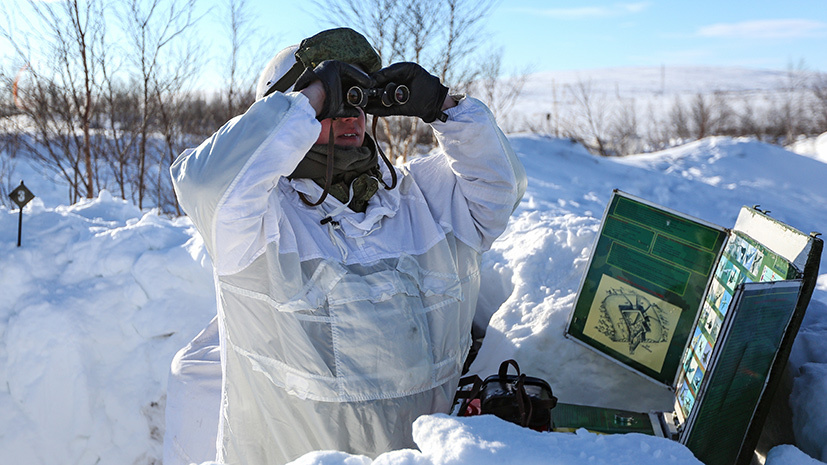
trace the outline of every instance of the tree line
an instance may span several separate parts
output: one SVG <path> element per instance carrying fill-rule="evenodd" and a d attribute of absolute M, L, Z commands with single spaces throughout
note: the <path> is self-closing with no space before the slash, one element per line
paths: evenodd
<path fill-rule="evenodd" d="M 3 152 L 0 175 L 8 177 L 12 164 L 24 156 L 34 160 L 48 172 L 57 174 L 69 188 L 67 201 L 73 203 L 82 198 L 94 198 L 103 188 L 144 208 L 157 208 L 164 213 L 181 214 L 168 175 L 169 165 L 183 149 L 197 144 L 234 116 L 243 112 L 254 101 L 254 85 L 262 63 L 253 63 L 252 52 L 261 48 L 252 19 L 255 13 L 247 0 L 225 0 L 208 11 L 195 0 L 127 0 L 119 3 L 102 0 L 62 0 L 55 2 L 31 1 L 1 6 L 0 36 L 13 45 L 13 61 L 19 66 L 0 68 L 0 148 Z M 481 23 L 494 4 L 494 0 L 372 0 L 365 2 L 330 0 L 315 2 L 316 20 L 332 27 L 347 25 L 365 34 L 387 64 L 398 61 L 417 61 L 438 75 L 457 90 L 492 71 L 472 57 L 481 53 Z M 394 161 L 403 160 L 433 143 L 423 123 L 406 118 L 382 118 L 375 132 Z M 223 24 L 218 36 L 224 43 L 224 60 L 220 63 L 206 63 L 197 27 L 208 19 Z M 212 91 L 194 88 L 193 81 L 207 67 L 220 70 L 222 84 Z M 0 193 L 12 184 L 5 178 Z M 34 45 L 27 39 L 36 36 Z"/>
<path fill-rule="evenodd" d="M 701 92 L 676 92 L 671 94 L 655 91 L 642 98 L 596 86 L 591 80 L 583 79 L 573 83 L 552 87 L 549 91 L 555 96 L 548 112 L 519 120 L 512 129 L 523 130 L 576 140 L 597 154 L 605 156 L 619 156 L 659 150 L 711 136 L 750 137 L 773 144 L 788 145 L 800 137 L 812 137 L 827 132 L 827 74 L 808 70 L 801 64 L 796 67 L 790 66 L 781 80 L 772 89 L 729 91 L 712 89 Z"/>
<path fill-rule="evenodd" d="M 119 4 L 99 0 L 62 0 L 57 2 L 32 1 L 2 6 L 6 21 L 0 28 L 0 33 L 14 49 L 14 61 L 22 65 L 17 70 L 0 70 L 3 147 L 12 159 L 22 154 L 36 161 L 50 173 L 56 173 L 69 187 L 68 202 L 94 197 L 102 188 L 135 202 L 140 208 L 154 206 L 166 211 L 178 211 L 166 171 L 173 157 L 195 137 L 210 132 L 204 128 L 234 111 L 243 96 L 231 94 L 230 87 L 209 99 L 187 87 L 187 80 L 199 72 L 199 49 L 193 33 L 198 20 L 194 0 L 128 0 Z M 244 0 L 230 0 L 224 6 L 232 10 Z"/>

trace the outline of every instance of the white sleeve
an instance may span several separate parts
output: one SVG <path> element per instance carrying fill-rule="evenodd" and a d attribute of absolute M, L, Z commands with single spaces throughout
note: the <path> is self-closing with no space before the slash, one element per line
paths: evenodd
<path fill-rule="evenodd" d="M 243 114 L 231 120 L 195 149 L 187 149 L 175 160 L 170 169 L 174 185 L 180 204 L 202 234 L 218 274 L 233 273 L 247 265 L 278 232 L 276 228 L 277 221 L 263 221 L 265 215 L 280 215 L 269 198 L 280 177 L 289 175 L 315 142 L 321 127 L 307 98 L 297 93 L 284 94 L 275 93 L 256 102 Z"/>
<path fill-rule="evenodd" d="M 440 222 L 450 225 L 456 237 L 480 252 L 487 250 L 496 238 L 504 231 L 509 217 L 521 200 L 526 188 L 526 178 L 524 168 L 517 158 L 505 136 L 497 125 L 489 109 L 480 101 L 466 97 L 456 106 L 445 111 L 450 116 L 446 122 L 431 123 L 440 147 L 437 153 L 415 160 L 409 164 L 409 171 L 416 181 L 426 198 L 432 211 Z"/>

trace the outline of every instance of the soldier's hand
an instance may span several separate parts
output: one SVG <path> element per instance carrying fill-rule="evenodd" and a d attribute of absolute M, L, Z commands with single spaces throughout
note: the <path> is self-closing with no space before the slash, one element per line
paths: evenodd
<path fill-rule="evenodd" d="M 449 89 L 442 84 L 438 78 L 432 75 L 418 64 L 407 62 L 402 62 L 391 65 L 376 72 L 370 76 L 380 88 L 389 83 L 408 86 L 410 95 L 406 103 L 387 106 L 377 101 L 369 101 L 364 109 L 366 113 L 382 116 L 399 115 L 420 117 L 426 124 L 438 119 L 445 121 L 448 117 L 441 111 Z"/>
<path fill-rule="evenodd" d="M 317 81 L 321 82 L 324 89 L 324 95 L 322 107 L 318 112 L 317 119 L 322 120 L 327 118 L 348 117 L 359 117 L 359 109 L 343 103 L 343 88 L 355 85 L 367 88 L 372 87 L 374 81 L 366 74 L 356 67 L 344 62 L 333 60 L 325 60 L 314 68 L 307 68 L 298 79 L 293 87 L 297 91 L 301 91 Z"/>

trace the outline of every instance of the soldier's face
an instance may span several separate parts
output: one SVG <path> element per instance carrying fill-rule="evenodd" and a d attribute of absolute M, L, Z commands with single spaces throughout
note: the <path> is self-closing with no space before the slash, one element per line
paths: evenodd
<path fill-rule="evenodd" d="M 316 143 L 319 144 L 327 144 L 329 140 L 331 126 L 333 130 L 334 144 L 342 146 L 357 147 L 361 146 L 364 142 L 366 119 L 364 112 L 359 108 L 359 117 L 333 118 L 328 118 L 321 121 L 322 128 Z"/>

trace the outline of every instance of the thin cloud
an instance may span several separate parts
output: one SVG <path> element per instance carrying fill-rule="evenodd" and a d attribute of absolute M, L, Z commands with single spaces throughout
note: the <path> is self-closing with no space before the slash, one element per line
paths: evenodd
<path fill-rule="evenodd" d="M 646 9 L 650 6 L 650 2 L 637 2 L 639 3 L 620 4 L 619 7 L 629 12 L 633 13 L 637 13 L 642 11 Z"/>
<path fill-rule="evenodd" d="M 610 6 L 579 7 L 571 8 L 524 9 L 519 9 L 528 13 L 545 16 L 557 19 L 564 19 L 568 20 L 575 19 L 583 19 L 612 16 L 629 13 L 637 13 L 642 11 L 649 7 L 650 2 L 639 2 L 635 3 L 623 3 Z"/>
<path fill-rule="evenodd" d="M 827 36 L 827 23 L 803 19 L 779 19 L 777 20 L 765 20 L 747 21 L 735 23 L 718 23 L 702 27 L 696 32 L 700 37 L 720 37 L 735 38 L 758 39 L 798 38 Z"/>

